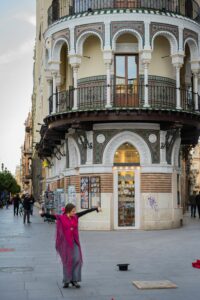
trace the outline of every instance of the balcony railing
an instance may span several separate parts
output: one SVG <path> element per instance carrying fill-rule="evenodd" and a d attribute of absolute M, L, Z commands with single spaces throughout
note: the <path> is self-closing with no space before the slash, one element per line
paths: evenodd
<path fill-rule="evenodd" d="M 57 93 L 53 95 L 49 98 L 49 114 L 69 112 L 75 110 L 85 110 L 108 109 L 108 97 L 110 100 L 110 105 L 109 109 L 113 108 L 122 109 L 126 108 L 131 109 L 145 108 L 145 89 L 148 88 L 148 103 L 150 109 L 163 109 L 176 110 L 177 104 L 176 100 L 177 96 L 177 89 L 173 86 L 149 85 L 144 87 L 144 84 L 134 85 L 115 85 L 109 86 L 100 84 L 102 85 L 88 86 L 80 87 L 76 89 L 71 89 L 68 91 Z M 191 112 L 196 111 L 195 104 L 195 96 L 198 96 L 190 90 L 180 89 L 181 107 L 182 110 Z M 76 107 L 74 107 L 75 101 L 73 101 L 76 97 Z"/>
<path fill-rule="evenodd" d="M 70 0 L 68 7 L 63 8 L 59 5 L 59 1 L 54 1 L 51 7 L 49 7 L 48 14 L 48 24 L 50 25 L 56 21 L 60 18 L 69 15 L 73 15 L 86 12 L 91 12 L 104 9 L 137 9 L 156 10 L 164 12 L 169 12 L 182 15 L 194 20 L 198 22 L 200 21 L 199 14 L 199 6 L 197 2 L 193 0 L 182 0 L 184 1 L 176 0 L 172 1 L 168 0 Z"/>

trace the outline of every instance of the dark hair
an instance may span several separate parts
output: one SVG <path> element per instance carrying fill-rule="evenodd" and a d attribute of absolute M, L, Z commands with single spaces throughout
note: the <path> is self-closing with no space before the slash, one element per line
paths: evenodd
<path fill-rule="evenodd" d="M 71 212 L 76 206 L 74 204 L 70 203 L 68 203 L 65 207 L 65 212 L 66 214 Z"/>

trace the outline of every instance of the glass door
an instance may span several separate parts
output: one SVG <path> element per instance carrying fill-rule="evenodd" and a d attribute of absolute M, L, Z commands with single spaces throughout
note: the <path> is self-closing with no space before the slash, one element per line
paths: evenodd
<path fill-rule="evenodd" d="M 118 174 L 118 226 L 121 227 L 135 227 L 135 176 L 134 171 L 119 171 Z"/>
<path fill-rule="evenodd" d="M 115 102 L 116 106 L 125 107 L 129 106 L 130 107 L 138 106 L 138 79 L 137 81 L 138 75 L 138 56 L 136 55 L 130 55 L 128 54 L 124 55 L 120 54 L 115 56 L 115 84 L 116 88 L 115 95 Z"/>

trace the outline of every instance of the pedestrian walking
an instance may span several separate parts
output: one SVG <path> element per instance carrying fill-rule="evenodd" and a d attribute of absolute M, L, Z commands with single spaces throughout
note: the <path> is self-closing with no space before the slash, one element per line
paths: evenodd
<path fill-rule="evenodd" d="M 60 256 L 63 266 L 63 288 L 68 288 L 70 284 L 76 288 L 80 288 L 80 283 L 81 279 L 82 257 L 80 241 L 79 242 L 78 223 L 78 219 L 83 216 L 91 212 L 95 211 L 99 212 L 102 210 L 98 207 L 90 209 L 80 212 L 76 213 L 76 206 L 69 202 L 66 206 L 64 211 L 62 215 L 53 215 L 46 213 L 42 212 L 41 215 L 43 217 L 51 218 L 57 221 L 56 224 L 56 249 Z"/>
<path fill-rule="evenodd" d="M 13 199 L 14 214 L 14 216 L 17 215 L 18 217 L 19 209 L 19 205 L 21 201 L 20 196 L 19 198 L 19 194 L 18 194 L 14 196 Z"/>
<path fill-rule="evenodd" d="M 28 193 L 26 193 L 26 194 L 23 201 L 24 214 L 23 221 L 24 225 L 26 223 L 26 219 L 27 219 L 27 223 L 31 223 L 30 220 L 30 216 L 31 204 L 30 197 Z"/>
<path fill-rule="evenodd" d="M 191 217 L 194 217 L 195 219 L 196 215 L 196 193 L 195 190 L 191 196 L 190 194 L 189 203 L 190 201 L 191 211 Z"/>
<path fill-rule="evenodd" d="M 33 209 L 35 200 L 33 196 L 34 195 L 30 195 L 30 214 L 33 215 Z"/>
<path fill-rule="evenodd" d="M 200 217 L 200 192 L 199 190 L 199 194 L 196 195 L 196 203 L 198 211 L 199 219 Z"/>

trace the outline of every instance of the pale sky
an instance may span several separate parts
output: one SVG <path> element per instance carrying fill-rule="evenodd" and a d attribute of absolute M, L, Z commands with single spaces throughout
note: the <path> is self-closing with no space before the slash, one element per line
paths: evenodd
<path fill-rule="evenodd" d="M 31 98 L 33 87 L 33 60 L 35 37 L 35 10 L 36 0 L 21 0 L 19 1 L 13 0 L 1 1 L 0 6 L 0 90 L 0 164 L 3 162 L 6 168 L 14 174 L 16 165 L 20 163 L 21 152 L 20 148 L 23 143 L 25 131 L 24 123 L 31 108 Z"/>

